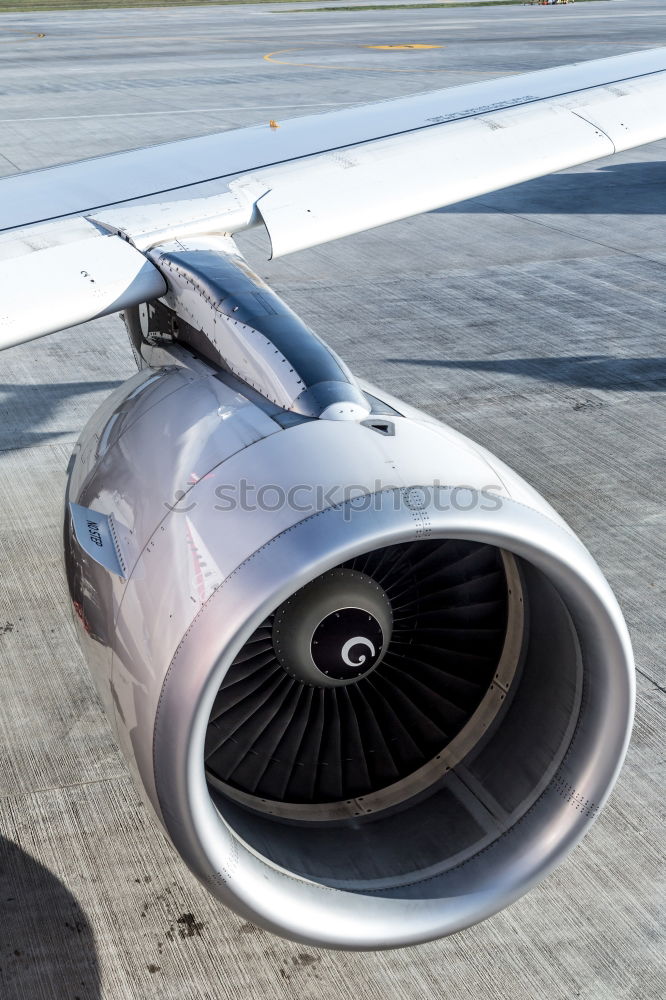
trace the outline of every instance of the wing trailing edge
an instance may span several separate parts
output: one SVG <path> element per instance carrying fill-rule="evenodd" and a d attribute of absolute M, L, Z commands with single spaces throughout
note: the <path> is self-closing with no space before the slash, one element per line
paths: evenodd
<path fill-rule="evenodd" d="M 621 85 L 598 87 L 572 97 L 554 99 L 503 110 L 345 149 L 257 172 L 232 182 L 231 190 L 254 202 L 271 238 L 272 256 L 277 257 L 442 207 L 666 137 L 666 71 Z"/>
<path fill-rule="evenodd" d="M 0 231 L 68 216 L 83 216 L 123 203 L 158 197 L 165 201 L 219 194 L 234 176 L 314 155 L 502 110 L 555 98 L 574 97 L 591 88 L 611 84 L 621 88 L 623 82 L 666 70 L 666 48 L 656 48 L 488 80 L 281 121 L 279 130 L 268 126 L 274 113 L 267 107 L 265 124 L 210 134 L 0 178 Z"/>
<path fill-rule="evenodd" d="M 492 86 L 485 83 L 349 111 L 349 119 L 339 112 L 295 120 L 296 130 L 272 164 L 219 182 L 209 195 L 164 203 L 122 204 L 6 231 L 0 237 L 0 350 L 167 294 L 168 283 L 147 254 L 154 247 L 173 240 L 206 235 L 230 235 L 262 222 L 267 227 L 274 258 L 444 206 L 666 137 L 666 47 L 497 81 L 497 101 L 491 103 Z M 267 160 L 257 128 L 223 134 L 244 153 L 232 163 L 250 168 Z M 37 205 L 54 198 L 54 215 L 65 205 L 53 184 L 63 167 L 30 174 L 30 185 L 42 179 Z M 154 148 L 126 155 L 148 179 L 140 181 L 153 195 L 161 175 L 151 173 L 157 161 Z M 4 196 L 21 177 L 0 180 L 0 230 L 13 213 Z M 72 165 L 78 179 L 95 174 L 100 160 Z M 316 118 L 318 124 L 309 140 L 298 124 Z M 173 143 L 181 174 L 184 144 Z M 332 138 L 321 138 L 330 118 Z M 169 146 L 157 147 L 168 161 Z M 109 178 L 109 190 L 119 190 Z"/>

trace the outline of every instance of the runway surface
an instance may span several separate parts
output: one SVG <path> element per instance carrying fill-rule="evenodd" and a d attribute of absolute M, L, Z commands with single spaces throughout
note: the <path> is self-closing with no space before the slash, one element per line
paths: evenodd
<path fill-rule="evenodd" d="M 665 458 L 666 142 L 268 264 L 259 236 L 242 240 L 250 259 L 295 309 L 342 354 L 358 374 L 429 410 L 499 454 L 538 487 L 580 534 L 615 587 L 632 633 L 638 664 L 637 721 L 628 760 L 614 795 L 592 831 L 563 867 L 507 911 L 452 939 L 399 952 L 352 955 L 319 951 L 274 939 L 224 910 L 191 877 L 141 808 L 76 646 L 62 579 L 60 540 L 65 467 L 78 431 L 108 391 L 134 371 L 120 320 L 107 318 L 0 355 L 0 994 L 6 1000 L 269 998 L 536 1000 L 655 1000 L 665 995 L 663 898 L 666 485 Z M 295 13 L 271 6 L 16 15 L 0 17 L 0 174 L 296 114 L 666 44 L 666 11 L 660 0 L 614 0 L 566 7 Z M 415 44 L 434 48 L 385 50 L 366 46 Z"/>

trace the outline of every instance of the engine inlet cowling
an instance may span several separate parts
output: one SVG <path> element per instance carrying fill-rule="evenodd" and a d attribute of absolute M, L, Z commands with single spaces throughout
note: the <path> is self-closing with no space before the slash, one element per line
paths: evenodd
<path fill-rule="evenodd" d="M 396 401 L 367 400 L 392 425 L 389 436 L 354 420 L 321 420 L 277 412 L 240 392 L 238 382 L 177 346 L 161 347 L 164 367 L 141 372 L 109 398 L 83 433 L 70 466 L 65 533 L 67 575 L 79 640 L 138 787 L 183 859 L 213 894 L 247 919 L 300 942 L 335 948 L 386 948 L 418 943 L 457 931 L 506 907 L 552 869 L 584 835 L 613 786 L 626 749 L 633 711 L 633 665 L 627 630 L 612 592 L 587 550 L 551 508 L 511 470 L 460 435 Z M 241 482 L 267 485 L 286 502 L 273 506 L 234 501 Z M 337 487 L 359 483 L 361 495 L 336 500 Z M 285 501 L 298 483 L 298 505 Z"/>

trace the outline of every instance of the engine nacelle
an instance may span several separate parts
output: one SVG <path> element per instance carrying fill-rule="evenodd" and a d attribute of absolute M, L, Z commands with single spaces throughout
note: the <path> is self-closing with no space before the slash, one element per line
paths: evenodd
<path fill-rule="evenodd" d="M 82 647 L 138 785 L 187 865 L 216 897 L 250 920 L 293 939 L 327 947 L 370 949 L 412 944 L 455 932 L 508 905 L 552 869 L 586 832 L 615 781 L 628 742 L 633 708 L 633 664 L 627 629 L 610 588 L 586 549 L 549 506 L 510 469 L 464 437 L 407 406 L 367 393 L 368 419 L 334 421 L 286 413 L 178 345 L 164 351 L 164 368 L 143 370 L 113 393 L 84 430 L 71 462 L 65 528 L 66 569 Z"/>

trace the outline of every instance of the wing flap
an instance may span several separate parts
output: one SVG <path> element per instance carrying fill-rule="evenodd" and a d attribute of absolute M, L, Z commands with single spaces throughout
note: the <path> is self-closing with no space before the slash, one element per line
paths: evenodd
<path fill-rule="evenodd" d="M 666 72 L 622 87 L 605 87 L 603 99 L 577 107 L 576 113 L 604 132 L 613 142 L 615 153 L 662 139 L 666 134 Z"/>
<path fill-rule="evenodd" d="M 52 230 L 46 246 L 40 245 L 43 237 L 33 236 L 31 241 L 37 240 L 38 249 L 29 246 L 27 233 L 18 242 L 19 254 L 0 262 L 0 350 L 5 348 L 97 318 L 163 295 L 166 291 L 166 284 L 159 271 L 139 251 L 116 235 L 102 235 L 86 222 L 90 235 L 85 236 L 80 226 L 76 228 L 78 238 L 71 242 L 58 242 L 57 234 Z M 71 233 L 71 223 L 66 223 L 67 230 Z"/>
<path fill-rule="evenodd" d="M 239 195 L 254 201 L 271 238 L 272 256 L 277 257 L 467 199 L 615 153 L 618 148 L 625 149 L 666 136 L 666 72 L 624 85 L 621 96 L 611 87 L 598 87 L 586 93 L 586 100 L 550 100 L 449 123 L 259 171 L 233 181 L 229 187 Z"/>

